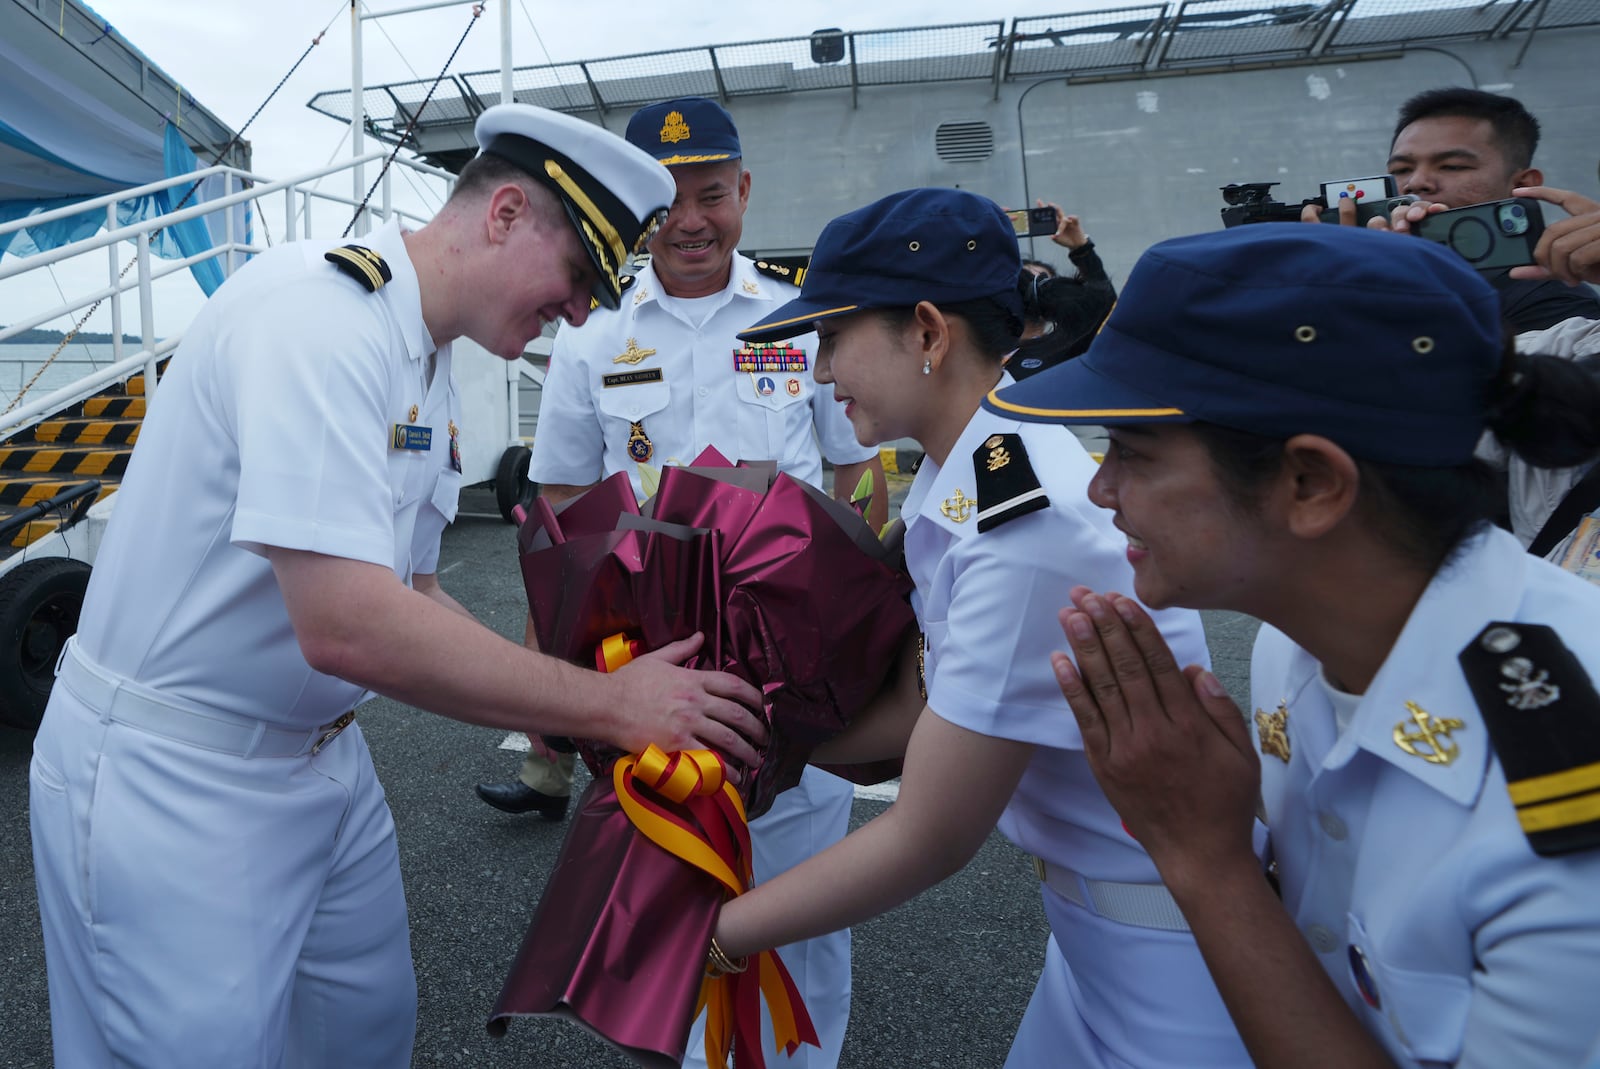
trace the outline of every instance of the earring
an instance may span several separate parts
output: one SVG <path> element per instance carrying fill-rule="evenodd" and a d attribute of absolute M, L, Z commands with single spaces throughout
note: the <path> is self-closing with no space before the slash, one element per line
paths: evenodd
<path fill-rule="evenodd" d="M 931 360 L 926 360 L 921 374 L 927 375 L 931 374 Z"/>

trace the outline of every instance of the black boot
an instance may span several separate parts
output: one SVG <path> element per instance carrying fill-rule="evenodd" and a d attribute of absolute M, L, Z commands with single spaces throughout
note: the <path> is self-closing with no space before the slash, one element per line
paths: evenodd
<path fill-rule="evenodd" d="M 518 779 L 503 783 L 480 783 L 475 786 L 476 793 L 484 802 L 501 811 L 514 814 L 521 814 L 536 811 L 546 820 L 558 821 L 564 818 L 570 803 L 570 796 L 545 794 L 527 786 Z"/>

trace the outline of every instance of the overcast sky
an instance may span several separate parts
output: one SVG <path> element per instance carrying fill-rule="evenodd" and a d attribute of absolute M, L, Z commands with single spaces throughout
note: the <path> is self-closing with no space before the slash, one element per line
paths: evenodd
<path fill-rule="evenodd" d="M 317 91 L 349 89 L 351 77 L 351 19 L 347 0 L 94 0 L 93 8 L 224 122 L 238 130 L 319 31 L 328 31 L 301 68 L 248 129 L 257 172 L 278 177 L 349 155 L 346 127 L 305 107 Z M 525 66 L 693 46 L 806 35 L 823 26 L 863 30 L 994 20 L 1118 6 L 1117 0 L 1024 0 L 1012 3 L 972 0 L 813 0 L 716 4 L 683 0 L 575 0 L 511 0 L 513 64 Z M 435 77 L 471 20 L 469 3 L 364 21 L 364 77 L 366 84 Z M 451 71 L 481 71 L 500 67 L 500 7 L 490 3 L 467 36 Z M 376 14 L 414 6 L 419 0 L 372 0 L 364 9 Z"/>
<path fill-rule="evenodd" d="M 244 125 L 317 34 L 326 31 L 320 44 L 244 132 L 252 144 L 254 172 L 270 178 L 288 178 L 349 157 L 348 126 L 306 107 L 317 92 L 351 87 L 351 21 L 349 0 L 91 0 L 93 9 L 202 105 L 235 131 Z M 807 35 L 819 27 L 872 30 L 994 20 L 1123 6 L 1129 0 L 873 0 L 799 0 L 716 5 L 688 0 L 562 0 L 512 0 L 513 65 L 526 66 L 694 46 Z M 471 20 L 471 5 L 463 4 L 363 21 L 364 83 L 435 78 Z M 93 253 L 91 267 L 56 267 L 54 279 L 12 280 L 0 295 L 0 324 L 19 319 L 18 306 L 54 298 L 57 285 L 69 294 L 104 284 L 104 254 Z M 499 69 L 501 10 L 492 2 L 473 26 L 450 69 L 453 73 Z M 158 313 L 158 333 L 167 334 L 199 304 L 199 289 L 184 276 L 158 282 L 158 300 L 174 301 L 176 316 Z M 421 0 L 370 0 L 364 10 L 381 14 L 413 6 Z M 267 229 L 275 238 L 283 233 L 281 201 L 263 209 Z M 324 187 L 347 195 L 351 179 L 342 173 L 324 180 Z M 85 329 L 110 329 L 102 313 Z M 318 216 L 324 230 L 335 209 Z M 410 194 L 417 208 L 435 208 Z"/>

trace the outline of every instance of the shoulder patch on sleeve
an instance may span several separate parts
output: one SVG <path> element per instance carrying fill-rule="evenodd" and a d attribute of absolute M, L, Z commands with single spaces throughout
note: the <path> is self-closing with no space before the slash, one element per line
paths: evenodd
<path fill-rule="evenodd" d="M 809 261 L 809 257 L 791 257 L 782 261 L 762 259 L 754 261 L 754 267 L 758 273 L 796 286 L 801 286 Z"/>
<path fill-rule="evenodd" d="M 1551 627 L 1539 624 L 1490 622 L 1459 655 L 1459 660 L 1487 728 L 1491 742 L 1503 769 L 1521 827 L 1535 853 L 1548 857 L 1600 846 L 1600 698 L 1586 670 Z"/>
<path fill-rule="evenodd" d="M 326 252 L 324 258 L 335 265 L 338 269 L 356 280 L 369 292 L 375 292 L 392 279 L 392 271 L 381 256 L 372 250 L 363 246 L 352 244 L 332 249 Z"/>
<path fill-rule="evenodd" d="M 1026 514 L 1048 507 L 1049 500 L 1032 467 L 1020 434 L 993 434 L 973 453 L 978 515 L 978 532 L 985 532 Z"/>

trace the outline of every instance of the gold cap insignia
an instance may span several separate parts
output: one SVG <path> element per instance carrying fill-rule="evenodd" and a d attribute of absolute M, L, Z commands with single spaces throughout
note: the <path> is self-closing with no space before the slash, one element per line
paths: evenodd
<path fill-rule="evenodd" d="M 660 143 L 675 143 L 686 140 L 691 136 L 689 128 L 681 112 L 674 110 L 667 114 L 660 132 Z"/>
<path fill-rule="evenodd" d="M 1393 736 L 1396 745 L 1404 752 L 1433 764 L 1448 765 L 1459 755 L 1459 746 L 1450 738 L 1451 732 L 1465 728 L 1464 722 L 1454 718 L 1435 718 L 1414 702 L 1408 701 L 1404 704 L 1411 715 L 1411 721 L 1401 721 L 1394 727 Z"/>
<path fill-rule="evenodd" d="M 1287 764 L 1291 755 L 1291 745 L 1286 729 L 1289 710 L 1285 701 L 1281 701 L 1276 711 L 1268 713 L 1258 708 L 1254 714 L 1254 720 L 1257 730 L 1261 752 L 1278 758 Z"/>
<path fill-rule="evenodd" d="M 613 358 L 613 363 L 635 365 L 648 357 L 656 354 L 657 350 L 653 349 L 640 349 L 635 338 L 630 337 L 627 341 L 627 346 L 624 352 Z"/>

